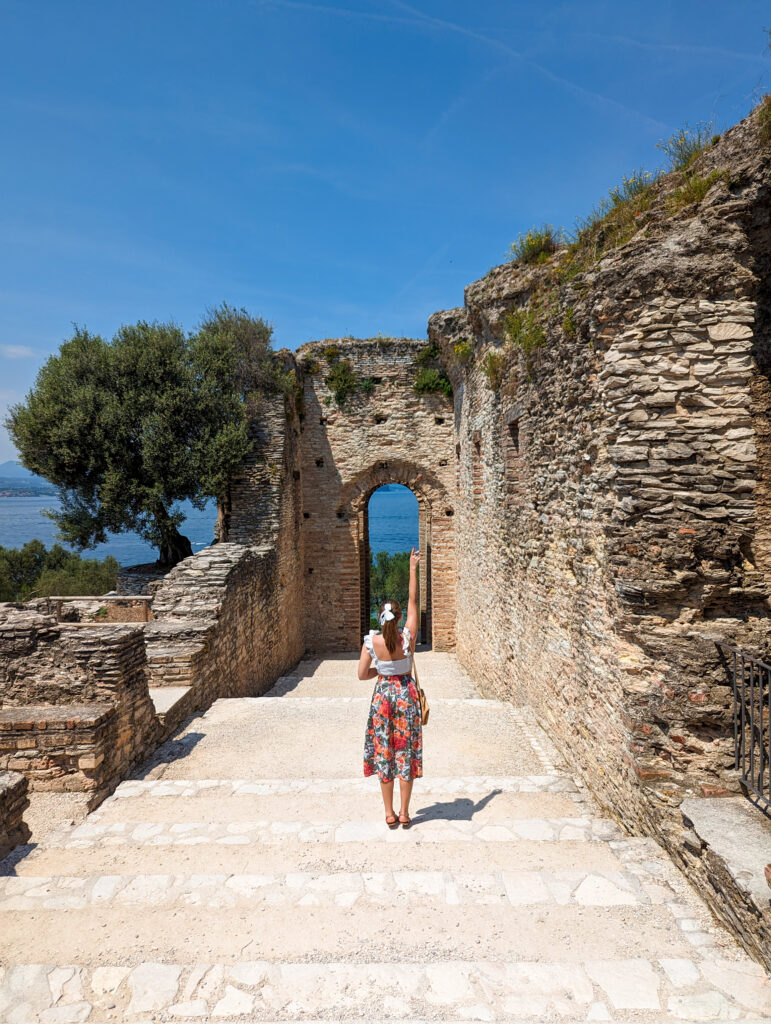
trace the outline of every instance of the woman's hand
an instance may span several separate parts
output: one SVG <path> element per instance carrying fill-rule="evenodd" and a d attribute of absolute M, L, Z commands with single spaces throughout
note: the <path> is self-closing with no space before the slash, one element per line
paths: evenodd
<path fill-rule="evenodd" d="M 413 569 L 417 568 L 420 560 L 420 550 L 416 551 L 413 545 L 411 550 L 410 559 L 410 568 Z"/>

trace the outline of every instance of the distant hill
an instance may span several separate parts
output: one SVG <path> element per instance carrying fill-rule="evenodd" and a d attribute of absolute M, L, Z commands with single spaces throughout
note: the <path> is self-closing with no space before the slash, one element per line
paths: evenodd
<path fill-rule="evenodd" d="M 48 483 L 39 476 L 33 473 L 27 469 L 18 461 L 9 460 L 0 464 L 0 478 L 5 480 L 14 479 L 22 480 L 27 482 Z"/>
<path fill-rule="evenodd" d="M 55 493 L 55 488 L 47 480 L 28 470 L 19 461 L 9 460 L 0 464 L 0 492 L 19 492 L 27 494 L 41 494 Z"/>

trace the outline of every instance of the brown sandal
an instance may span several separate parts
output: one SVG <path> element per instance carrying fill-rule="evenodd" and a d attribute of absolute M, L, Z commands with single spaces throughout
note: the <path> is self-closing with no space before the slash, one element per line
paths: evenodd
<path fill-rule="evenodd" d="M 385 819 L 388 828 L 392 830 L 398 828 L 399 824 L 399 817 L 396 812 L 392 812 L 394 816 L 394 821 L 389 821 L 390 815 L 387 815 Z"/>
<path fill-rule="evenodd" d="M 397 819 L 398 823 L 402 825 L 403 829 L 409 829 L 411 825 L 411 819 L 408 815 L 404 815 L 407 821 L 402 821 L 402 814 L 400 810 Z"/>

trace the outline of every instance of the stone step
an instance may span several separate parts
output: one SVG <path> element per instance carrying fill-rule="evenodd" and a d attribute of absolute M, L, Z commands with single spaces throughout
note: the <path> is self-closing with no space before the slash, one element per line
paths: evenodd
<path fill-rule="evenodd" d="M 140 964 L 111 964 L 95 967 L 71 962 L 61 967 L 39 961 L 8 968 L 0 988 L 0 1011 L 6 1024 L 77 1021 L 138 1023 L 156 1020 L 187 1022 L 194 1020 L 284 1022 L 301 1019 L 307 1024 L 347 1020 L 411 1022 L 415 1024 L 442 1021 L 559 1021 L 563 1024 L 602 1020 L 647 1024 L 715 1020 L 767 1021 L 771 1013 L 766 982 L 761 967 L 724 960 L 697 962 L 688 958 L 627 958 L 613 961 L 593 956 L 577 961 L 506 959 L 495 961 L 434 958 L 423 964 L 386 959 L 380 962 L 268 962 L 256 960 L 219 963 L 207 960 L 194 964 L 153 959 Z"/>
<path fill-rule="evenodd" d="M 190 905 L 211 908 L 264 904 L 294 906 L 409 906 L 434 904 L 523 906 L 539 904 L 595 906 L 633 906 L 674 902 L 677 895 L 665 884 L 646 882 L 630 871 L 499 871 L 482 874 L 441 871 L 394 870 L 389 872 L 332 872 L 318 873 L 298 871 L 281 874 L 149 874 L 93 876 L 14 877 L 0 878 L 0 911 L 47 909 L 78 909 L 96 905 L 160 907 Z"/>
<path fill-rule="evenodd" d="M 48 844 L 32 851 L 15 865 L 15 873 L 20 876 L 136 874 L 142 873 L 192 874 L 213 872 L 226 874 L 282 873 L 289 867 L 304 871 L 363 871 L 388 872 L 397 867 L 431 871 L 439 865 L 448 872 L 476 872 L 483 866 L 485 870 L 568 870 L 577 866 L 589 871 L 618 870 L 622 864 L 609 843 L 569 840 L 547 843 L 534 840 L 489 843 L 447 842 L 401 844 L 361 842 L 249 843 L 236 845 L 208 842 L 185 845 L 126 845 L 120 836 L 116 844 L 108 840 L 92 846 L 65 848 Z"/>
<path fill-rule="evenodd" d="M 431 820 L 410 829 L 389 830 L 383 821 L 351 820 L 280 821 L 268 819 L 235 822 L 183 821 L 140 822 L 123 820 L 107 823 L 92 818 L 70 830 L 58 840 L 52 839 L 48 844 L 49 849 L 59 845 L 67 849 L 88 849 L 98 845 L 121 846 L 189 846 L 203 844 L 236 845 L 283 845 L 294 849 L 303 843 L 367 843 L 411 846 L 427 843 L 508 843 L 518 840 L 529 840 L 544 843 L 568 841 L 602 842 L 621 838 L 622 834 L 615 822 L 603 819 L 573 816 L 549 818 L 505 818 L 495 822 L 472 820 Z"/>
<path fill-rule="evenodd" d="M 199 796 L 214 793 L 219 797 L 263 795 L 314 794 L 312 795 L 363 793 L 371 795 L 378 793 L 377 779 L 358 776 L 347 778 L 218 779 L 184 779 L 168 778 L 124 781 L 100 807 L 106 807 L 112 802 L 145 795 L 156 797 Z M 580 795 L 580 791 L 572 780 L 562 775 L 545 774 L 541 775 L 509 776 L 497 775 L 477 776 L 429 777 L 418 780 L 415 785 L 415 796 L 467 794 L 477 797 L 485 796 L 492 792 L 509 793 L 554 793 Z"/>
<path fill-rule="evenodd" d="M 663 904 L 600 906 L 537 904 L 512 906 L 510 902 L 482 905 L 434 901 L 394 905 L 302 905 L 271 904 L 263 900 L 224 908 L 192 905 L 119 905 L 110 901 L 80 908 L 7 910 L 0 913 L 0 962 L 5 964 L 41 961 L 64 964 L 178 959 L 190 963 L 211 958 L 302 960 L 417 959 L 560 959 L 578 962 L 590 951 L 595 958 L 618 959 L 629 955 L 631 939 L 636 954 L 651 957 L 690 957 L 715 948 L 701 943 L 700 933 L 681 928 L 670 906 Z"/>
<path fill-rule="evenodd" d="M 308 821 L 321 813 L 330 818 L 337 807 L 352 820 L 385 819 L 379 792 L 370 783 L 369 792 L 319 794 L 311 790 L 295 794 L 253 794 L 240 789 L 228 796 L 224 795 L 224 787 L 198 791 L 194 796 L 152 796 L 152 789 L 131 799 L 123 798 L 107 802 L 91 815 L 89 822 L 104 824 L 125 820 L 142 822 L 185 821 L 231 822 L 263 820 Z M 441 820 L 472 820 L 476 822 L 490 822 L 505 819 L 547 817 L 576 817 L 585 814 L 585 805 L 574 800 L 569 794 L 500 792 L 493 790 L 482 796 L 461 793 L 434 795 L 421 792 L 413 796 L 409 810 L 416 828 Z M 399 809 L 398 793 L 394 805 Z"/>

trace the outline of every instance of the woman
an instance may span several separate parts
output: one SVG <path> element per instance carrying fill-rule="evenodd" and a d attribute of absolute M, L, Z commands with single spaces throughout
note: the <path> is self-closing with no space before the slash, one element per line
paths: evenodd
<path fill-rule="evenodd" d="M 386 814 L 386 823 L 392 830 L 400 824 L 406 829 L 410 827 L 409 804 L 414 779 L 422 775 L 422 719 L 417 689 L 412 678 L 412 656 L 418 631 L 417 592 L 417 569 L 421 555 L 413 547 L 410 558 L 409 599 L 404 631 L 397 629 L 402 609 L 396 600 L 387 601 L 381 606 L 379 617 L 382 633 L 372 630 L 364 638 L 357 676 L 361 680 L 376 678 L 364 744 L 364 776 L 378 775 Z M 401 801 L 398 816 L 393 809 L 394 780 L 398 775 Z"/>

